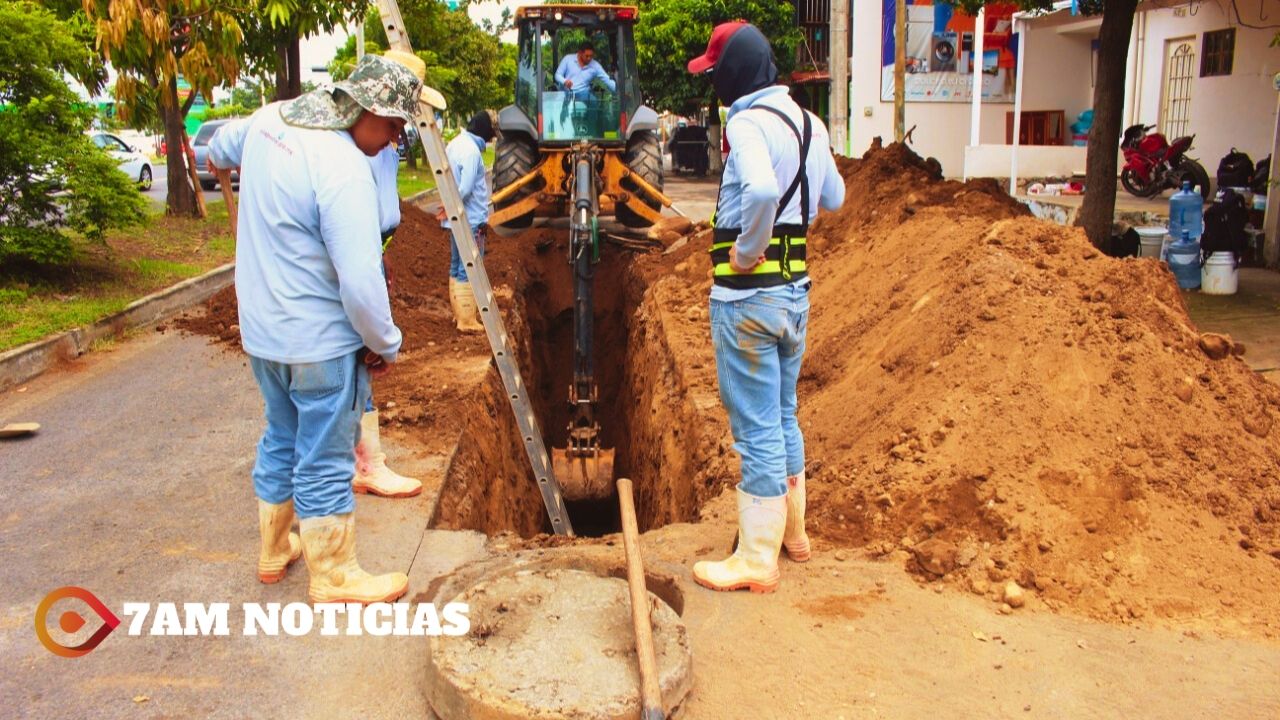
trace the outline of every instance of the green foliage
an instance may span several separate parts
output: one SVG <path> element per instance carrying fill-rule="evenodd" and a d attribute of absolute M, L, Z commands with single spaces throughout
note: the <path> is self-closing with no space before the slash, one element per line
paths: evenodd
<path fill-rule="evenodd" d="M 427 64 L 427 84 L 442 92 L 449 104 L 447 115 L 455 121 L 464 122 L 478 110 L 499 108 L 513 102 L 516 67 L 516 46 L 501 44 L 496 37 L 472 22 L 462 8 L 451 12 L 442 0 L 402 0 L 400 7 L 410 39 L 416 53 Z M 343 48 L 339 48 L 329 66 L 331 76 L 337 81 L 349 75 L 356 61 L 354 35 Z M 376 10 L 371 10 L 365 24 L 365 49 L 368 54 L 385 52 L 386 42 Z"/>
<path fill-rule="evenodd" d="M 222 105 L 207 109 L 203 117 L 204 121 L 227 118 L 248 116 L 254 110 L 235 103 L 227 103 Z"/>
<path fill-rule="evenodd" d="M 641 89 L 649 104 L 656 109 L 688 114 L 708 105 L 713 99 L 713 90 L 706 78 L 691 76 L 686 69 L 687 60 L 704 52 L 714 26 L 722 22 L 745 19 L 758 26 L 771 42 L 780 75 L 785 75 L 793 69 L 796 50 L 802 38 L 795 22 L 792 4 L 773 0 L 650 0 L 641 5 L 636 29 L 637 57 Z"/>
<path fill-rule="evenodd" d="M 232 88 L 228 104 L 239 106 L 250 112 L 262 106 L 264 97 L 268 99 L 275 97 L 275 89 L 274 84 L 268 81 L 261 81 L 243 78 Z"/>
<path fill-rule="evenodd" d="M 72 242 L 64 231 L 67 227 L 99 243 L 109 228 L 138 225 L 145 217 L 145 202 L 133 186 L 133 181 L 118 170 L 115 160 L 94 146 L 85 133 L 95 115 L 95 108 L 79 100 L 62 79 L 62 72 L 93 80 L 95 61 L 87 47 L 77 40 L 74 28 L 31 2 L 3 0 L 0 4 L 0 74 L 0 218 L 0 261 L 23 259 L 39 263 L 63 263 L 72 257 Z"/>

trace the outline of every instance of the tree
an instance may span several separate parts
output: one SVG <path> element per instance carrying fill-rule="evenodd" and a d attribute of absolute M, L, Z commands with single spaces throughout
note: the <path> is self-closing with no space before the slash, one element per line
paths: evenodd
<path fill-rule="evenodd" d="M 795 23 L 792 4 L 767 0 L 649 0 L 641 5 L 636 29 L 637 59 L 641 89 L 648 103 L 657 110 L 689 115 L 707 107 L 712 137 L 713 165 L 719 166 L 719 111 L 711 85 L 705 78 L 690 75 L 686 68 L 687 60 L 704 52 L 714 26 L 723 22 L 744 19 L 754 23 L 770 40 L 781 77 L 793 70 L 801 34 Z"/>
<path fill-rule="evenodd" d="M 256 77 L 274 77 L 275 101 L 296 97 L 304 92 L 300 54 L 300 39 L 322 32 L 331 32 L 340 26 L 352 24 L 370 8 L 367 0 L 249 0 L 253 10 L 240 16 L 243 30 L 242 56 L 246 72 Z M 374 30 L 380 28 L 380 22 L 374 22 Z"/>
<path fill-rule="evenodd" d="M 84 13 L 95 22 L 97 45 L 102 54 L 120 74 L 114 90 L 125 118 L 151 103 L 147 96 L 154 91 L 168 149 L 167 176 L 168 183 L 167 212 L 173 215 L 203 216 L 203 202 L 195 177 L 183 122 L 199 93 L 211 99 L 213 86 L 234 83 L 239 70 L 242 32 L 230 9 L 212 5 L 206 0 L 83 0 Z M 179 75 L 191 86 L 185 98 L 179 97 Z"/>
<path fill-rule="evenodd" d="M 1084 229 L 1093 244 L 1100 246 L 1107 241 L 1111 234 L 1115 210 L 1118 147 L 1122 130 L 1127 58 L 1133 22 L 1138 0 L 1079 0 L 1079 10 L 1087 15 L 1102 15 L 1097 60 L 1098 73 L 1094 93 L 1094 122 L 1088 138 L 1084 200 L 1075 224 Z M 1019 0 L 1018 4 L 1025 10 L 1045 9 L 1051 6 L 1049 0 Z M 958 0 L 958 4 L 966 10 L 975 13 L 985 3 L 981 0 Z"/>
<path fill-rule="evenodd" d="M 72 243 L 62 230 L 64 226 L 100 242 L 108 229 L 133 226 L 145 219 L 145 202 L 111 157 L 94 146 L 85 132 L 96 113 L 94 107 L 79 99 L 63 79 L 64 73 L 78 79 L 92 94 L 100 91 L 105 77 L 102 65 L 84 43 L 85 27 L 57 19 L 51 12 L 30 2 L 5 0 L 0 5 L 0 73 L 0 263 L 16 259 L 45 263 L 65 262 L 72 257 Z M 66 195 L 57 196 L 58 189 L 66 189 Z"/>

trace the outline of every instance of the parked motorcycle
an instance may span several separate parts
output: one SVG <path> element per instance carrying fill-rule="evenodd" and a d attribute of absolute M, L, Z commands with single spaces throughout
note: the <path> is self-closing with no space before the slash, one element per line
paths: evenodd
<path fill-rule="evenodd" d="M 1180 188 L 1184 180 L 1189 180 L 1207 202 L 1210 195 L 1210 179 L 1206 170 L 1199 162 L 1185 154 L 1191 148 L 1194 135 L 1177 138 L 1170 144 L 1162 133 L 1149 133 L 1155 126 L 1138 124 L 1125 129 L 1121 145 L 1125 160 L 1121 175 L 1121 183 L 1127 191 L 1136 196 L 1146 198 L 1155 197 L 1165 190 Z"/>

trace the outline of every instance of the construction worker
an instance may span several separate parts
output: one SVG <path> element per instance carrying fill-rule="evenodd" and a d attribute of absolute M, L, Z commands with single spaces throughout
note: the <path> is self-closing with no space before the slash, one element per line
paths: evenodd
<path fill-rule="evenodd" d="M 349 79 L 286 102 L 267 105 L 247 119 L 224 126 L 210 143 L 210 163 L 216 167 L 240 167 L 241 187 L 236 266 L 236 286 L 242 342 L 264 399 L 267 426 L 258 445 L 252 480 L 259 503 L 260 553 L 257 572 L 262 583 L 279 582 L 290 563 L 304 554 L 310 576 L 309 597 L 314 602 L 377 602 L 395 600 L 407 591 L 407 576 L 398 572 L 374 576 L 362 570 L 356 559 L 352 475 L 361 414 L 370 393 L 370 378 L 386 374 L 395 362 L 403 337 L 393 321 L 381 266 L 378 193 L 368 160 L 395 139 L 417 110 L 423 84 L 412 69 L 391 59 L 370 55 L 359 60 Z M 300 537 L 289 531 L 295 514 L 300 520 Z"/>
<path fill-rule="evenodd" d="M 381 443 L 378 411 L 371 392 L 360 422 L 359 439 L 355 448 L 355 471 L 352 488 L 358 493 L 367 493 L 390 498 L 406 498 L 421 494 L 422 484 L 418 479 L 400 475 L 388 467 Z M 397 186 L 399 155 L 395 144 L 390 144 L 369 161 L 378 192 L 381 238 L 380 251 L 386 253 L 401 219 Z M 394 58 L 414 70 L 420 80 L 425 80 L 425 63 L 415 56 L 399 51 L 390 51 L 384 57 Z M 384 272 L 387 278 L 388 293 L 392 288 L 392 275 L 384 259 Z"/>
<path fill-rule="evenodd" d="M 616 83 L 594 58 L 595 52 L 594 45 L 589 41 L 583 41 L 576 52 L 563 57 L 557 68 L 554 78 L 558 86 L 569 93 L 573 98 L 581 100 L 590 96 L 592 82 L 598 78 L 611 92 L 616 92 Z"/>
<path fill-rule="evenodd" d="M 466 127 L 446 146 L 446 156 L 452 167 L 477 247 L 483 257 L 486 237 L 484 227 L 490 213 L 491 191 L 486 174 L 483 153 L 488 143 L 494 140 L 497 134 L 496 113 L 491 110 L 482 110 L 475 114 Z M 478 310 L 456 242 L 451 238 L 451 258 L 449 274 L 449 294 L 457 329 L 461 332 L 482 332 L 484 327 L 479 321 Z M 447 217 L 442 219 L 441 226 L 450 230 L 451 225 Z"/>
<path fill-rule="evenodd" d="M 796 418 L 798 377 L 805 348 L 810 282 L 807 272 L 806 233 L 819 208 L 838 209 L 844 198 L 844 184 L 836 168 L 823 122 L 796 106 L 785 87 L 777 85 L 777 72 L 768 40 L 755 26 L 742 22 L 720 24 L 714 29 L 705 53 L 687 63 L 690 74 L 710 73 L 716 95 L 728 111 L 726 128 L 730 149 L 721 180 L 711 255 L 714 279 L 710 302 L 710 319 L 721 400 L 727 411 L 741 466 L 741 481 L 737 488 L 739 531 L 737 549 L 725 561 L 696 563 L 692 572 L 697 583 L 713 589 L 770 592 L 779 584 L 778 556 L 783 546 L 796 562 L 808 561 L 811 549 L 805 530 L 805 486 L 803 438 Z"/>

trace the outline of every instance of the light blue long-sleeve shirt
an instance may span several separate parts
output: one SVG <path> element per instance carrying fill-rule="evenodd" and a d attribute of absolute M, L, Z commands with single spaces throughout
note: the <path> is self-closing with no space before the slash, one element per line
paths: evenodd
<path fill-rule="evenodd" d="M 723 172 L 715 224 L 719 227 L 741 229 L 735 244 L 738 265 L 750 265 L 768 248 L 780 199 L 799 169 L 799 144 L 794 133 L 779 117 L 758 108 L 767 105 L 785 113 L 803 133 L 803 111 L 790 97 L 786 87 L 772 86 L 744 96 L 729 107 L 725 128 L 730 148 Z M 832 155 L 827 128 L 821 120 L 811 116 L 812 138 L 806 164 L 810 193 L 809 219 L 811 224 L 820 208 L 835 210 L 843 203 L 845 187 Z M 798 224 L 802 223 L 801 194 L 799 188 L 778 217 L 775 224 Z M 738 300 L 770 289 L 736 289 L 713 285 L 711 298 L 723 301 Z"/>
<path fill-rule="evenodd" d="M 403 337 L 394 323 L 381 266 L 378 193 L 368 160 L 346 131 L 301 129 L 285 124 L 280 115 L 280 103 L 272 103 L 245 119 L 223 125 L 210 142 L 210 157 L 218 167 L 241 167 L 235 279 L 243 348 L 252 356 L 289 365 L 339 358 L 364 346 L 394 363 Z"/>
<path fill-rule="evenodd" d="M 377 155 L 368 159 L 378 193 L 379 219 L 380 232 L 385 234 L 399 225 L 401 220 L 400 205 L 397 186 L 397 179 L 399 163 L 399 155 L 394 145 L 389 145 Z"/>
<path fill-rule="evenodd" d="M 452 167 L 464 205 L 468 222 L 473 229 L 477 228 L 489 219 L 491 194 L 484 165 L 483 152 L 487 141 L 463 129 L 446 147 L 446 156 Z M 442 222 L 442 227 L 451 228 L 447 219 Z"/>
<path fill-rule="evenodd" d="M 594 79 L 600 79 L 608 88 L 612 92 L 616 92 L 616 82 L 610 78 L 599 62 L 593 59 L 585 67 L 580 64 L 576 52 L 565 56 L 561 61 L 555 73 L 555 79 L 558 87 L 565 89 L 576 98 L 581 98 L 589 95 L 591 83 Z M 565 88 L 566 81 L 571 81 L 573 87 Z"/>

